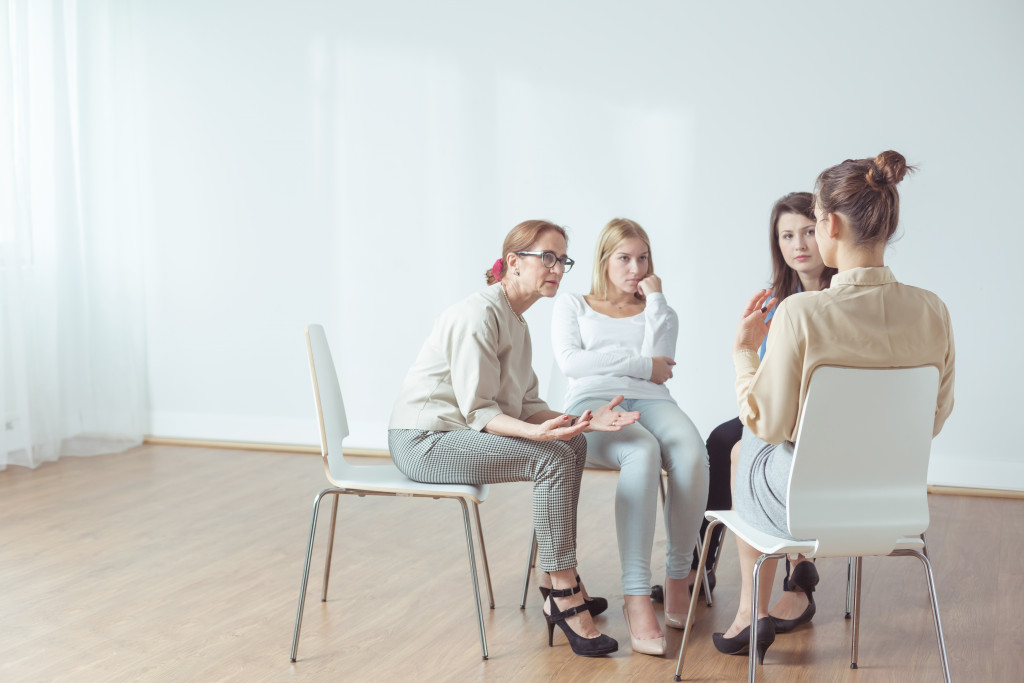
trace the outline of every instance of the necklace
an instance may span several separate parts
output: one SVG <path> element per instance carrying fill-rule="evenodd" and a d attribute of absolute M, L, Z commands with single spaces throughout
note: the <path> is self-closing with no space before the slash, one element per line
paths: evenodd
<path fill-rule="evenodd" d="M 526 323 L 525 319 L 520 315 L 515 312 L 506 293 L 504 284 L 500 282 L 500 287 L 503 298 L 509 310 L 517 319 L 521 323 L 525 325 Z"/>

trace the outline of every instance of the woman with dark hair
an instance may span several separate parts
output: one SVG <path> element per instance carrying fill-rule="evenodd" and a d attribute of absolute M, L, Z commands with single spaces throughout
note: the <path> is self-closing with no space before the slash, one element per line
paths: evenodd
<path fill-rule="evenodd" d="M 772 295 L 778 303 L 799 292 L 826 290 L 837 269 L 826 266 L 820 256 L 815 238 L 815 224 L 812 193 L 794 191 L 776 201 L 771 211 L 769 243 L 772 260 Z M 710 466 L 710 484 L 706 510 L 732 509 L 731 467 L 742 436 L 743 426 L 738 416 L 716 427 L 706 441 Z M 787 575 L 783 583 L 783 596 L 770 612 L 776 620 L 776 633 L 786 633 L 811 620 L 816 610 L 812 593 L 817 576 L 804 578 L 804 573 L 813 568 L 802 568 L 797 582 L 791 581 L 787 561 Z M 724 527 L 717 527 L 708 559 L 709 583 L 714 586 L 713 559 L 724 536 Z M 691 567 L 697 568 L 699 558 L 695 550 Z M 709 522 L 704 520 L 701 527 L 702 538 Z M 759 356 L 764 357 L 765 343 L 759 348 Z M 774 307 L 766 318 L 770 320 L 774 312 Z"/>
<path fill-rule="evenodd" d="M 566 399 L 569 412 L 582 412 L 599 407 L 618 394 L 626 397 L 621 407 L 641 412 L 639 421 L 616 433 L 587 433 L 588 465 L 620 471 L 615 498 L 615 525 L 622 571 L 623 611 L 634 652 L 663 656 L 667 644 L 649 597 L 651 590 L 651 558 L 658 507 L 658 491 L 663 469 L 668 474 L 664 510 L 666 534 L 665 624 L 681 630 L 686 619 L 687 583 L 692 581 L 688 560 L 697 536 L 707 494 L 707 455 L 699 431 L 672 397 L 664 382 L 672 377 L 679 318 L 666 301 L 660 278 L 655 274 L 650 240 L 642 227 L 634 221 L 618 217 L 607 224 L 598 237 L 590 294 L 565 294 L 556 300 L 552 323 L 552 338 L 557 364 L 570 381 Z"/>
<path fill-rule="evenodd" d="M 555 624 L 565 633 L 575 654 L 595 657 L 617 651 L 617 641 L 599 632 L 591 617 L 608 606 L 603 598 L 588 598 L 576 570 L 576 535 L 577 505 L 587 444 L 583 434 L 592 430 L 615 432 L 639 419 L 639 413 L 613 410 L 622 400 L 621 396 L 576 416 L 554 412 L 538 397 L 538 382 L 532 368 L 532 345 L 523 313 L 540 298 L 555 296 L 563 275 L 574 263 L 567 255 L 567 237 L 564 228 L 543 220 L 520 222 L 505 238 L 502 255 L 486 273 L 488 286 L 442 313 L 404 382 L 389 422 L 389 447 L 396 466 L 413 480 L 430 483 L 485 484 L 534 480 L 533 522 L 538 544 L 541 569 L 550 573 L 551 588 L 543 606 L 551 645 Z"/>
<path fill-rule="evenodd" d="M 950 316 L 942 300 L 931 292 L 899 283 L 884 263 L 884 251 L 898 224 L 899 198 L 896 186 L 911 169 L 902 155 L 889 150 L 872 159 L 847 160 L 820 173 L 815 185 L 815 237 L 824 263 L 839 270 L 827 291 L 798 293 L 779 304 L 769 329 L 767 312 L 773 298 L 765 289 L 752 296 L 743 313 L 733 347 L 737 397 L 744 429 L 734 475 L 734 508 L 746 521 L 762 531 L 789 538 L 786 508 L 788 481 L 799 418 L 811 374 L 820 364 L 871 368 L 936 366 L 940 379 L 932 434 L 938 434 L 952 410 L 955 354 Z M 751 619 L 758 619 L 757 653 L 760 661 L 775 638 L 775 622 L 767 612 L 777 560 L 764 561 L 757 613 L 751 614 L 752 568 L 760 553 L 737 537 L 742 584 L 738 611 L 728 630 L 713 637 L 716 648 L 729 655 L 748 652 Z M 758 359 L 758 350 L 767 334 L 769 342 L 763 360 Z M 814 567 L 802 557 L 794 569 L 794 580 L 801 567 Z"/>

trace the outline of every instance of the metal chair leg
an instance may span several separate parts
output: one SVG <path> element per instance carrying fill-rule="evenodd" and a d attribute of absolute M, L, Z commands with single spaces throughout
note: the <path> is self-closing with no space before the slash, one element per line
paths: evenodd
<path fill-rule="evenodd" d="M 534 528 L 531 538 L 530 550 L 524 579 L 522 599 L 520 609 L 525 609 L 526 603 L 532 571 L 535 567 L 536 557 L 538 550 L 538 545 L 537 540 L 536 531 Z"/>
<path fill-rule="evenodd" d="M 933 615 L 934 624 L 939 648 L 940 660 L 943 672 L 944 682 L 950 683 L 950 676 L 944 639 L 939 612 L 933 569 L 929 558 L 925 553 L 911 550 L 893 552 L 894 555 L 911 555 L 917 557 L 924 565 Z"/>
<path fill-rule="evenodd" d="M 331 488 L 322 490 L 315 499 L 304 567 L 300 588 L 300 593 L 290 658 L 291 662 L 296 662 L 297 650 L 300 634 L 306 590 L 308 582 L 309 572 L 320 503 L 325 495 L 332 493 L 336 496 L 344 491 L 340 489 Z"/>
<path fill-rule="evenodd" d="M 852 645 L 851 648 L 851 669 L 858 669 L 858 664 L 859 634 L 860 620 L 861 598 L 862 571 L 863 561 L 863 557 L 856 557 L 853 570 L 854 578 L 854 585 L 852 605 L 853 611 Z"/>
<path fill-rule="evenodd" d="M 684 625 L 683 635 L 674 676 L 674 681 L 681 681 L 681 672 L 686 648 L 694 618 L 699 591 L 695 590 L 691 595 L 691 599 L 686 621 Z M 723 524 L 721 521 L 716 520 L 711 522 L 706 529 L 704 540 L 699 558 L 699 566 L 704 567 L 708 556 L 710 543 L 711 538 L 717 527 Z"/>
<path fill-rule="evenodd" d="M 700 570 L 701 578 L 705 590 L 706 604 L 709 608 L 713 606 L 712 592 L 708 572 L 705 565 L 700 565 Z"/>
<path fill-rule="evenodd" d="M 478 615 L 478 619 L 481 642 L 483 660 L 488 660 L 488 654 L 482 607 L 476 569 L 475 557 L 473 547 L 473 540 L 472 531 L 468 509 L 465 499 L 460 497 L 458 500 L 462 508 L 466 537 L 467 547 L 473 588 Z"/>
<path fill-rule="evenodd" d="M 486 550 L 479 510 L 479 504 L 474 502 L 473 506 L 475 517 L 476 525 L 483 563 L 483 565 L 488 592 L 489 604 L 490 609 L 495 609 L 495 604 Z"/>
<path fill-rule="evenodd" d="M 333 500 L 331 520 L 328 539 L 328 546 L 326 554 L 323 584 L 322 590 L 321 601 L 326 602 L 327 596 L 333 548 L 335 537 L 336 521 L 340 494 L 335 494 Z"/>
<path fill-rule="evenodd" d="M 845 619 L 850 619 L 851 617 L 853 593 L 854 567 L 855 557 L 848 557 L 848 571 L 846 597 L 845 612 Z"/>

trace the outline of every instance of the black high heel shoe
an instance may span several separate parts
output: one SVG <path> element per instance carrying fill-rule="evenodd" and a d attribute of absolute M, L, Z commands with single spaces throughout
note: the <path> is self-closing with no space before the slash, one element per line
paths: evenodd
<path fill-rule="evenodd" d="M 553 634 L 555 626 L 559 626 L 567 638 L 574 654 L 587 657 L 594 657 L 606 655 L 617 651 L 618 645 L 616 640 L 606 635 L 601 634 L 594 638 L 587 638 L 578 634 L 566 623 L 566 619 L 582 612 L 589 611 L 589 607 L 585 604 L 575 607 L 570 607 L 563 611 L 558 609 L 554 597 L 570 597 L 579 592 L 579 583 L 572 589 L 549 589 L 549 597 L 548 602 L 551 612 L 544 614 L 548 624 L 549 647 L 553 647 Z"/>
<path fill-rule="evenodd" d="M 724 633 L 713 633 L 713 641 L 717 650 L 725 654 L 738 655 L 749 653 L 750 627 L 748 626 L 735 636 L 731 638 L 724 637 Z M 757 637 L 756 648 L 759 664 L 763 664 L 763 660 L 767 650 L 775 640 L 775 620 L 770 617 L 764 617 L 757 620 Z"/>
<path fill-rule="evenodd" d="M 789 582 L 792 590 L 804 592 L 807 596 L 809 603 L 804 612 L 799 616 L 793 619 L 782 619 L 774 618 L 776 633 L 789 633 L 798 627 L 811 621 L 816 612 L 816 606 L 813 595 L 814 590 L 819 581 L 819 577 L 815 564 L 811 561 L 805 561 L 797 564 L 793 567 Z"/>
<path fill-rule="evenodd" d="M 584 599 L 587 606 L 593 618 L 607 610 L 608 606 L 608 600 L 602 597 L 592 597 Z M 537 586 L 546 602 L 551 589 L 543 586 Z M 573 592 L 579 592 L 580 579 L 577 573 L 576 577 L 577 585 Z"/>

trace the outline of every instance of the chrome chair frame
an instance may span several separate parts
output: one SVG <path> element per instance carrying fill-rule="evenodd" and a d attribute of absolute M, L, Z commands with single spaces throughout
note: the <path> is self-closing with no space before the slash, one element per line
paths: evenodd
<path fill-rule="evenodd" d="M 292 662 L 296 661 L 313 548 L 321 504 L 325 496 L 334 496 L 333 503 L 321 601 L 326 601 L 330 575 L 339 499 L 341 495 L 406 497 L 440 499 L 457 499 L 461 505 L 483 657 L 489 659 L 473 542 L 472 526 L 468 511 L 467 499 L 472 501 L 491 610 L 495 606 L 478 504 L 486 499 L 489 489 L 487 485 L 427 484 L 410 480 L 391 463 L 375 466 L 361 466 L 348 463 L 343 456 L 342 441 L 349 434 L 342 393 L 328 343 L 322 325 L 309 325 L 306 329 L 306 343 L 316 411 L 320 430 L 321 452 L 326 477 L 333 486 L 322 490 L 315 498 L 307 546 L 290 658 Z"/>

